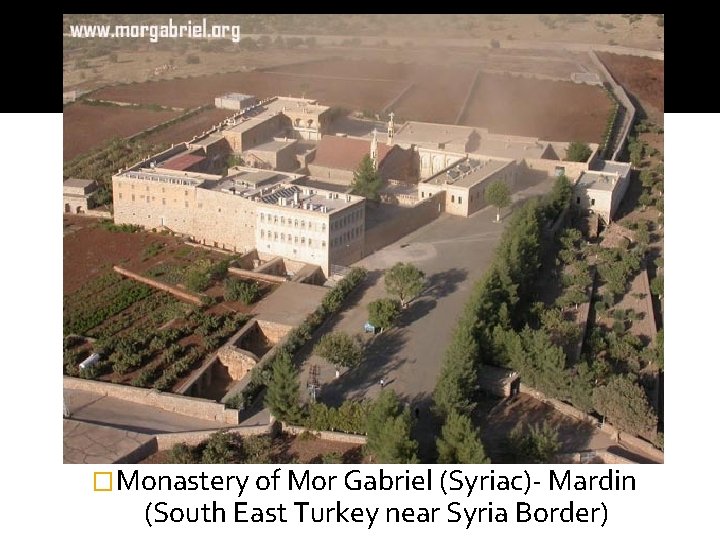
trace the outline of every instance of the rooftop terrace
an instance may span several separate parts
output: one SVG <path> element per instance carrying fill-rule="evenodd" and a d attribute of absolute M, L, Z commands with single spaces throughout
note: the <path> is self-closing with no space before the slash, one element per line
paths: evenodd
<path fill-rule="evenodd" d="M 577 181 L 577 185 L 590 189 L 605 191 L 612 191 L 617 183 L 618 175 L 614 173 L 607 173 L 595 171 L 586 171 L 581 174 Z"/>
<path fill-rule="evenodd" d="M 449 185 L 468 188 L 478 183 L 508 165 L 511 161 L 467 159 L 444 172 L 437 175 L 427 180 L 425 183 L 436 185 Z"/>

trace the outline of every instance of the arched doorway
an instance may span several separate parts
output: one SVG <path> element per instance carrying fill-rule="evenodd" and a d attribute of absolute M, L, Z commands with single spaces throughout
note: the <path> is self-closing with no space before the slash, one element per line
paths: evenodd
<path fill-rule="evenodd" d="M 69 204 L 70 203 L 65 203 L 64 208 L 65 213 L 69 213 L 71 212 L 71 208 Z"/>
<path fill-rule="evenodd" d="M 76 214 L 79 214 L 84 213 L 83 210 L 82 206 L 77 206 L 76 210 Z"/>

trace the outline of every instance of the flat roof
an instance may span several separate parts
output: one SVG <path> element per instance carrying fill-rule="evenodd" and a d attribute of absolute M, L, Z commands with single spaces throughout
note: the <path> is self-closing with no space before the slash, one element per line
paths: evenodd
<path fill-rule="evenodd" d="M 506 137 L 499 135 L 490 135 L 486 134 L 481 136 L 478 148 L 473 153 L 483 154 L 493 156 L 515 159 L 521 159 L 526 157 L 533 158 L 540 158 L 549 144 L 546 142 L 542 142 L 536 139 L 518 140 L 510 136 Z"/>
<path fill-rule="evenodd" d="M 201 156 L 193 154 L 183 154 L 176 157 L 173 157 L 164 162 L 160 163 L 158 166 L 162 168 L 175 170 L 184 171 L 205 160 L 205 156 Z"/>
<path fill-rule="evenodd" d="M 291 145 L 297 141 L 294 139 L 290 139 L 288 140 L 274 140 L 262 143 L 252 147 L 244 151 L 248 152 L 257 151 L 276 152 Z"/>
<path fill-rule="evenodd" d="M 595 171 L 586 171 L 581 173 L 580 177 L 578 178 L 577 185 L 585 187 L 587 189 L 591 189 L 605 191 L 613 191 L 618 177 L 617 173 L 607 173 Z"/>
<path fill-rule="evenodd" d="M 491 159 L 487 160 L 468 159 L 461 162 L 446 171 L 439 174 L 425 181 L 426 184 L 440 185 L 444 185 L 468 188 L 478 183 L 508 165 L 512 161 L 504 161 Z"/>
<path fill-rule="evenodd" d="M 231 99 L 244 100 L 250 98 L 255 98 L 255 96 L 253 95 L 249 95 L 236 92 L 231 92 L 218 97 L 226 99 Z"/>
<path fill-rule="evenodd" d="M 219 179 L 220 177 L 216 175 L 206 175 L 200 176 L 195 173 L 183 173 L 174 174 L 171 172 L 156 172 L 151 169 L 143 169 L 137 170 L 129 170 L 119 174 L 118 177 L 123 178 L 161 182 L 197 187 L 201 185 L 208 179 Z"/>
<path fill-rule="evenodd" d="M 395 133 L 394 142 L 427 142 L 436 144 L 439 143 L 454 143 L 465 142 L 476 129 L 473 127 L 422 122 L 408 121 Z"/>
<path fill-rule="evenodd" d="M 64 187 L 81 188 L 86 188 L 91 186 L 96 181 L 89 179 L 69 178 L 63 182 Z"/>
<path fill-rule="evenodd" d="M 627 176 L 632 168 L 630 163 L 606 160 L 602 160 L 597 162 L 594 166 L 594 170 L 602 172 L 607 173 L 617 174 L 623 177 Z"/>

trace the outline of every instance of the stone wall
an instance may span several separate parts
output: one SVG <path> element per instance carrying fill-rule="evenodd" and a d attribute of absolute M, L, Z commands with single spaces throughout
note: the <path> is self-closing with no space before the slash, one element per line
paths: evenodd
<path fill-rule="evenodd" d="M 239 348 L 233 345 L 227 345 L 220 348 L 217 354 L 219 362 L 226 367 L 231 378 L 235 381 L 240 380 L 259 362 L 259 358 L 251 352 Z"/>
<path fill-rule="evenodd" d="M 519 392 L 529 395 L 538 400 L 549 405 L 562 414 L 587 423 L 618 441 L 622 441 L 623 445 L 632 450 L 643 452 L 652 459 L 659 462 L 664 462 L 664 453 L 656 448 L 649 442 L 629 434 L 622 432 L 607 422 L 601 423 L 595 418 L 590 416 L 569 404 L 547 397 L 541 392 L 533 388 L 521 383 Z"/>
<path fill-rule="evenodd" d="M 604 450 L 593 450 L 589 451 L 557 454 L 554 460 L 555 463 L 568 464 L 634 464 L 637 463 L 621 456 L 610 451 Z"/>
<path fill-rule="evenodd" d="M 304 433 L 309 433 L 323 440 L 346 443 L 364 445 L 367 443 L 367 436 L 351 434 L 341 432 L 317 431 L 311 429 L 303 426 L 295 426 L 287 424 L 283 421 L 282 426 L 282 432 L 294 435 L 300 435 Z"/>
<path fill-rule="evenodd" d="M 175 444 L 184 443 L 193 446 L 197 445 L 205 441 L 218 431 L 216 430 L 206 430 L 202 431 L 175 433 L 167 433 L 155 435 L 157 450 L 170 450 Z M 226 429 L 228 433 L 236 434 L 242 436 L 275 435 L 278 431 L 278 424 L 271 418 L 270 423 L 266 425 L 252 426 L 243 426 Z"/>
<path fill-rule="evenodd" d="M 183 415 L 230 424 L 238 424 L 239 411 L 234 409 L 226 409 L 224 405 L 213 401 L 197 398 L 187 397 L 165 392 L 160 392 L 154 389 L 145 389 L 97 381 L 67 377 L 63 377 L 64 388 L 86 391 L 154 407 Z"/>
<path fill-rule="evenodd" d="M 445 192 L 443 191 L 426 198 L 411 209 L 400 214 L 396 219 L 388 220 L 370 229 L 365 229 L 365 240 L 364 255 L 367 256 L 380 249 L 398 240 L 413 231 L 433 221 L 445 210 Z"/>
<path fill-rule="evenodd" d="M 292 326 L 270 321 L 261 320 L 257 319 L 257 324 L 263 333 L 271 343 L 276 344 L 280 343 L 293 328 Z"/>
<path fill-rule="evenodd" d="M 113 176 L 113 197 L 114 219 L 116 224 L 135 224 L 150 228 L 165 227 L 174 232 L 188 235 L 195 241 L 234 251 L 246 251 L 255 247 L 255 203 L 245 198 L 207 189 L 198 188 L 191 185 L 178 185 L 167 183 Z"/>
<path fill-rule="evenodd" d="M 144 277 L 118 266 L 114 266 L 112 270 L 124 276 L 152 287 L 168 293 L 180 299 L 181 300 L 193 303 L 197 305 L 203 305 L 201 298 L 187 292 L 150 278 Z"/>
<path fill-rule="evenodd" d="M 278 283 L 286 282 L 288 279 L 284 276 L 280 276 L 238 268 L 232 266 L 228 268 L 228 273 L 247 279 L 264 281 Z"/>

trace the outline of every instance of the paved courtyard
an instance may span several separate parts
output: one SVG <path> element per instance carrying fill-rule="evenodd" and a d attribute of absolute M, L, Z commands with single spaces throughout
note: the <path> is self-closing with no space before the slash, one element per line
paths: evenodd
<path fill-rule="evenodd" d="M 323 402 L 337 404 L 348 398 L 375 397 L 380 390 L 379 383 L 381 378 L 421 414 L 428 409 L 431 394 L 439 375 L 445 349 L 473 285 L 488 268 L 508 217 L 500 223 L 495 223 L 495 209 L 488 207 L 467 218 L 444 214 L 434 221 L 357 263 L 369 270 L 368 281 L 350 296 L 348 308 L 328 321 L 299 355 L 301 390 L 305 393 L 311 365 L 318 366 Z M 386 295 L 381 272 L 398 262 L 411 262 L 425 272 L 428 286 L 422 295 L 414 301 L 402 315 L 398 327 L 373 337 L 363 334 L 367 346 L 365 358 L 361 365 L 349 371 L 343 370 L 339 378 L 335 379 L 335 368 L 321 358 L 309 354 L 320 335 L 329 332 L 342 331 L 351 335 L 363 333 L 363 325 L 367 319 L 367 304 Z M 549 191 L 552 185 L 552 178 L 528 187 L 512 196 L 516 203 L 531 196 Z"/>

